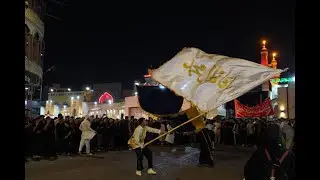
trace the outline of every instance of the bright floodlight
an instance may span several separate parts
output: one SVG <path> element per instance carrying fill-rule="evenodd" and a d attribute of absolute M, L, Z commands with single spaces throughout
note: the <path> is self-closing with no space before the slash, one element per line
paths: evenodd
<path fill-rule="evenodd" d="M 89 91 L 90 89 L 90 87 L 86 87 L 86 90 Z"/>
<path fill-rule="evenodd" d="M 138 94 L 138 92 L 133 93 L 137 96 Z"/>
<path fill-rule="evenodd" d="M 164 86 L 160 84 L 159 85 L 160 90 L 161 89 L 165 89 L 165 86 Z"/>
<path fill-rule="evenodd" d="M 51 89 L 49 90 L 52 92 L 55 90 Z"/>
<path fill-rule="evenodd" d="M 71 99 L 72 100 L 75 98 L 72 96 Z"/>
<path fill-rule="evenodd" d="M 46 101 L 47 105 L 49 102 L 50 101 Z"/>
<path fill-rule="evenodd" d="M 50 103 L 52 103 L 52 100 L 50 100 Z"/>
<path fill-rule="evenodd" d="M 108 100 L 108 103 L 111 104 L 112 104 L 112 100 Z"/>
<path fill-rule="evenodd" d="M 80 99 L 80 96 L 77 96 L 77 99 Z"/>
<path fill-rule="evenodd" d="M 68 87 L 68 91 L 71 91 L 70 87 L 69 89 Z"/>

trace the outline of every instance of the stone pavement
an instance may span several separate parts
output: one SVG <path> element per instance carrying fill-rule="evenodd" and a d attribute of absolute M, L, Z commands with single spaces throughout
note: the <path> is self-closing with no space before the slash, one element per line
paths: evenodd
<path fill-rule="evenodd" d="M 55 161 L 50 161 L 42 160 L 38 162 L 30 162 L 26 163 L 26 179 L 29 180 L 107 180 L 164 180 L 205 180 L 209 179 L 224 180 L 233 180 L 242 179 L 243 167 L 253 151 L 253 149 L 243 148 L 237 149 L 233 147 L 222 146 L 215 151 L 216 164 L 214 168 L 201 168 L 197 167 L 199 152 L 197 148 L 187 148 L 185 152 L 179 151 L 172 153 L 168 147 L 149 147 L 154 153 L 154 168 L 157 172 L 156 176 L 147 175 L 144 170 L 144 174 L 140 177 L 135 176 L 136 159 L 134 151 L 111 152 L 94 155 L 96 157 L 62 157 Z M 148 163 L 144 160 L 145 169 Z"/>

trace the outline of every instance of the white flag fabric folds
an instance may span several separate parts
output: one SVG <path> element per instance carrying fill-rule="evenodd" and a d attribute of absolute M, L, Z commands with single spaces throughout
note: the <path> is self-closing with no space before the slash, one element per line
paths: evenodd
<path fill-rule="evenodd" d="M 280 74 L 284 70 L 274 69 L 252 62 L 246 60 L 214 54 L 208 54 L 196 48 L 185 48 L 169 61 L 157 69 L 151 71 L 151 77 L 156 81 L 165 86 L 189 101 L 194 105 L 202 112 L 208 112 L 240 96 L 278 74 Z"/>

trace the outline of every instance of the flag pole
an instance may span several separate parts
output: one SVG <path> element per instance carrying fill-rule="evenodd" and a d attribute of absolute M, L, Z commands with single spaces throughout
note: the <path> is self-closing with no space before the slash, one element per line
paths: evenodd
<path fill-rule="evenodd" d="M 189 121 L 184 122 L 177 126 L 173 128 L 167 132 L 163 134 L 162 134 L 155 138 L 144 144 L 144 146 L 146 146 L 159 139 L 174 131 L 179 128 L 188 123 L 206 114 L 207 113 L 203 113 L 201 114 L 200 114 L 191 119 L 187 120 Z"/>

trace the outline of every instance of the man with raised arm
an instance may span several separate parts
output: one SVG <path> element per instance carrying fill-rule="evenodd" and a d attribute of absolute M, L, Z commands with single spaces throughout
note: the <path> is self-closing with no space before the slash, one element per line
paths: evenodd
<path fill-rule="evenodd" d="M 137 177 L 142 175 L 143 165 L 143 156 L 147 157 L 148 163 L 148 169 L 147 173 L 153 175 L 157 174 L 156 173 L 153 169 L 153 164 L 152 153 L 148 147 L 144 147 L 144 141 L 146 137 L 146 133 L 148 132 L 160 134 L 163 133 L 161 130 L 152 128 L 148 126 L 147 125 L 146 121 L 143 117 L 138 120 L 139 125 L 140 126 L 136 127 L 132 136 L 129 140 L 128 143 L 134 150 L 136 154 L 137 158 L 137 166 L 136 173 Z"/>

